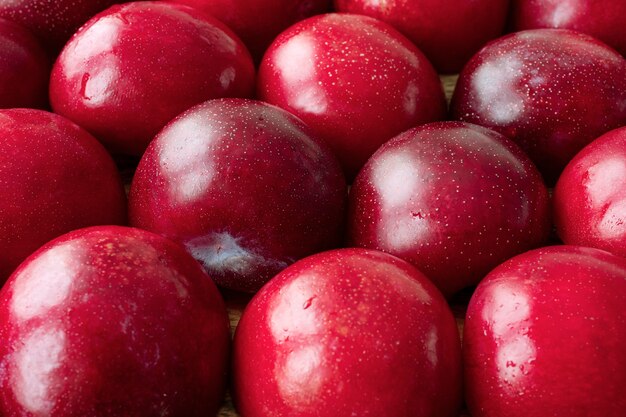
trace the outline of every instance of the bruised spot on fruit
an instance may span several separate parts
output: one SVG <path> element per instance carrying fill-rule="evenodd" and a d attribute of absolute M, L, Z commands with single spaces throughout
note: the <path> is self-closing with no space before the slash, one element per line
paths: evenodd
<path fill-rule="evenodd" d="M 259 266 L 278 270 L 283 269 L 289 264 L 287 262 L 271 259 L 264 256 L 260 253 L 246 247 L 241 244 L 242 239 L 234 236 L 226 232 L 216 232 L 187 241 L 185 245 L 194 258 L 201 262 L 209 274 L 218 274 L 220 277 L 229 274 L 245 275 L 249 274 L 251 270 L 257 270 Z"/>

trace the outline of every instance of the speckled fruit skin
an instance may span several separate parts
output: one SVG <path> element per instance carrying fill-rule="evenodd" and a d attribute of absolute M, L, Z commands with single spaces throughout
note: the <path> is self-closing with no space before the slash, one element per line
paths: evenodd
<path fill-rule="evenodd" d="M 521 30 L 541 28 L 559 28 L 575 30 L 591 35 L 601 40 L 619 51 L 622 55 L 626 55 L 626 33 L 623 29 L 626 24 L 626 3 L 622 0 L 512 0 L 511 25 L 513 30 Z"/>
<path fill-rule="evenodd" d="M 47 241 L 77 228 L 101 224 L 124 224 L 126 220 L 126 199 L 121 181 L 114 162 L 104 148 L 87 132 L 60 116 L 39 110 L 25 109 L 0 109 L 0 201 L 4 201 L 0 213 L 0 283 L 4 282 L 17 265 Z"/>
<path fill-rule="evenodd" d="M 586 145 L 603 133 L 626 124 L 626 60 L 612 49 L 587 35 L 565 30 L 551 29 L 539 29 L 511 34 L 490 43 L 472 58 L 461 74 L 452 100 L 451 111 L 453 118 L 493 128 L 518 143 L 538 166 L 548 184 L 553 186 L 568 161 Z"/>
<path fill-rule="evenodd" d="M 258 95 L 260 99 L 284 108 L 300 117 L 327 141 L 338 157 L 348 178 L 352 179 L 369 157 L 383 143 L 395 135 L 415 125 L 443 119 L 446 105 L 440 80 L 429 62 L 411 42 L 390 26 L 371 17 L 342 14 L 327 14 L 306 19 L 283 32 L 272 44 L 264 57 L 259 70 Z"/>
<path fill-rule="evenodd" d="M 509 0 L 442 1 L 438 0 L 392 0 L 384 1 L 362 0 L 334 0 L 336 11 L 362 14 L 374 17 L 391 24 L 418 46 L 441 73 L 458 73 L 466 62 L 488 41 L 501 35 L 504 30 Z"/>
<path fill-rule="evenodd" d="M 626 260 L 597 249 L 570 246 L 555 246 L 532 251 L 511 259 L 490 273 L 479 285 L 470 302 L 465 323 L 463 344 L 466 397 L 472 417 L 622 417 L 626 408 L 624 389 L 626 382 L 626 358 L 623 348 L 626 342 Z"/>
<path fill-rule="evenodd" d="M 173 2 L 186 4 L 204 11 L 219 19 L 231 28 L 244 42 L 257 62 L 260 62 L 264 52 L 278 34 L 293 24 L 308 17 L 329 11 L 331 0 L 172 0 Z"/>
<path fill-rule="evenodd" d="M 97 13 L 118 2 L 114 0 L 9 0 L 0 2 L 0 16 L 19 23 L 30 29 L 45 44 L 50 56 L 56 56 L 70 37 L 80 26 Z"/>
<path fill-rule="evenodd" d="M 457 417 L 461 402 L 461 381 L 460 342 L 452 312 L 441 295 L 425 276 L 406 262 L 382 252 L 352 248 L 326 252 L 303 259 L 280 273 L 258 293 L 247 307 L 236 330 L 233 357 L 233 386 L 237 409 L 244 417 L 342 417 L 347 416 L 412 417 Z"/>
<path fill-rule="evenodd" d="M 37 108 L 46 107 L 48 100 L 48 81 L 51 65 L 45 52 L 37 40 L 27 29 L 13 22 L 0 18 L 0 108 Z"/>
<path fill-rule="evenodd" d="M 620 128 L 609 132 L 594 141 L 583 149 L 567 166 L 560 177 L 555 188 L 553 201 L 555 222 L 558 234 L 564 243 L 599 248 L 626 258 L 626 128 Z"/>
<path fill-rule="evenodd" d="M 477 283 L 492 268 L 512 256 L 541 245 L 547 238 L 550 229 L 548 193 L 539 173 L 522 151 L 512 142 L 494 131 L 470 124 L 457 122 L 438 122 L 412 129 L 387 142 L 368 162 L 357 177 L 350 192 L 348 239 L 351 245 L 381 250 L 407 260 L 427 275 L 448 296 L 463 288 Z"/>
<path fill-rule="evenodd" d="M 175 416 L 204 417 L 216 414 L 224 395 L 229 343 L 229 324 L 225 306 L 215 286 L 196 261 L 180 246 L 157 235 L 136 229 L 113 226 L 103 226 L 74 231 L 46 245 L 21 265 L 0 293 L 0 367 L 0 412 L 5 416 Z"/>
<path fill-rule="evenodd" d="M 191 109 L 173 121 L 155 138 L 141 160 L 131 186 L 129 206 L 131 224 L 158 233 L 182 243 L 205 267 L 211 276 L 220 286 L 253 293 L 278 272 L 299 258 L 341 245 L 347 193 L 347 187 L 339 165 L 329 149 L 312 135 L 310 129 L 297 118 L 281 109 L 258 101 L 238 99 L 222 99 L 207 102 Z"/>
<path fill-rule="evenodd" d="M 154 136 L 168 122 L 183 111 L 208 99 L 228 96 L 245 97 L 252 94 L 254 87 L 254 67 L 249 53 L 241 42 L 227 27 L 212 17 L 187 6 L 157 2 L 136 2 L 112 7 L 91 19 L 64 48 L 53 68 L 50 84 L 50 98 L 53 109 L 84 127 L 115 153 L 140 155 Z"/>

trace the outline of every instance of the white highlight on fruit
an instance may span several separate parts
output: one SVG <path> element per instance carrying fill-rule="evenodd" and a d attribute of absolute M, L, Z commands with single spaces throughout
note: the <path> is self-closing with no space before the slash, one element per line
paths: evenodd
<path fill-rule="evenodd" d="M 215 170 L 211 158 L 204 155 L 211 151 L 210 140 L 207 136 L 206 130 L 201 127 L 206 123 L 199 115 L 189 115 L 171 126 L 167 132 L 168 136 L 181 138 L 175 141 L 162 141 L 162 147 L 159 152 L 159 163 L 161 170 L 168 174 L 163 177 L 172 178 L 177 180 L 166 185 L 169 190 L 169 195 L 173 197 L 175 201 L 182 204 L 187 203 L 203 196 L 206 189 L 214 178 Z"/>
<path fill-rule="evenodd" d="M 234 81 L 236 76 L 236 71 L 234 67 L 229 67 L 225 69 L 224 69 L 220 75 L 219 80 L 221 85 L 223 89 L 225 89 L 229 88 Z"/>
<path fill-rule="evenodd" d="M 283 401 L 296 409 L 302 409 L 311 405 L 318 400 L 322 390 L 324 381 L 323 372 L 320 372 L 322 346 L 313 344 L 291 351 L 283 361 L 277 361 L 275 370 L 276 376 L 275 380 L 278 381 L 278 387 Z"/>
<path fill-rule="evenodd" d="M 571 20 L 575 15 L 577 9 L 580 10 L 580 5 L 578 5 L 579 1 L 575 0 L 564 0 L 566 1 L 554 2 L 554 9 L 550 17 L 550 24 L 546 27 L 553 27 L 558 28 L 568 26 Z"/>
<path fill-rule="evenodd" d="M 438 336 L 436 327 L 432 327 L 427 335 L 426 340 L 426 355 L 430 363 L 432 364 L 433 368 L 437 366 L 438 362 L 437 348 Z"/>
<path fill-rule="evenodd" d="M 16 357 L 14 362 L 17 369 L 13 376 L 14 393 L 18 402 L 27 410 L 35 415 L 49 415 L 54 405 L 54 396 L 49 392 L 57 386 L 51 376 L 61 364 L 66 342 L 65 333 L 57 329 L 45 329 L 39 328 L 26 338 L 20 350 L 15 353 Z"/>
<path fill-rule="evenodd" d="M 86 57 L 98 57 L 103 52 L 112 50 L 118 42 L 120 31 L 119 26 L 125 24 L 117 16 L 107 16 L 102 18 L 95 24 L 89 27 L 84 31 L 82 36 L 76 38 L 67 45 L 74 49 L 66 55 L 67 59 L 58 61 L 63 65 L 63 70 L 69 77 L 73 77 L 77 75 L 77 71 L 82 71 L 84 68 L 84 62 L 78 62 L 73 59 L 74 56 L 78 60 L 82 60 Z M 97 38 L 97 42 L 93 41 Z"/>
<path fill-rule="evenodd" d="M 317 114 L 325 112 L 328 105 L 327 99 L 323 88 L 312 81 L 316 78 L 316 69 L 314 60 L 310 59 L 315 55 L 315 42 L 308 34 L 302 33 L 292 38 L 278 49 L 275 55 L 275 67 L 280 69 L 280 75 L 285 85 L 301 85 L 303 86 L 290 104 L 294 107 L 308 113 Z"/>
<path fill-rule="evenodd" d="M 380 229 L 377 234 L 384 237 L 385 243 L 399 250 L 412 247 L 416 240 L 421 240 L 428 231 L 427 222 L 406 215 L 406 203 L 420 195 L 420 172 L 418 167 L 414 164 L 412 156 L 401 150 L 393 150 L 383 154 L 376 160 L 373 170 L 374 186 L 377 194 L 381 196 L 381 209 L 388 214 L 384 217 L 392 220 L 386 222 L 382 222 L 378 225 Z"/>
<path fill-rule="evenodd" d="M 14 282 L 11 308 L 15 316 L 22 320 L 26 320 L 46 314 L 50 309 L 62 303 L 70 292 L 75 270 L 73 265 L 77 263 L 75 258 L 79 256 L 70 244 L 56 246 L 54 251 L 44 252 L 31 262 L 22 272 Z"/>
<path fill-rule="evenodd" d="M 310 288 L 314 287 L 317 277 L 313 275 L 303 275 L 297 280 L 295 280 L 284 286 L 281 292 L 281 296 L 276 298 L 275 305 L 271 306 L 270 310 L 272 313 L 268 319 L 268 324 L 274 339 L 277 343 L 283 342 L 287 336 L 300 335 L 313 335 L 321 331 L 320 324 L 317 320 L 317 315 L 311 312 L 315 310 L 315 297 Z"/>
<path fill-rule="evenodd" d="M 479 112 L 489 113 L 495 122 L 500 125 L 504 125 L 517 119 L 524 110 L 524 98 L 520 93 L 516 91 L 516 84 L 521 76 L 524 67 L 524 63 L 509 54 L 505 54 L 492 61 L 485 63 L 478 68 L 474 74 L 473 84 L 474 90 L 472 93 L 476 98 Z"/>
<path fill-rule="evenodd" d="M 504 386 L 516 394 L 516 383 L 522 379 L 528 372 L 536 357 L 536 348 L 533 341 L 527 334 L 531 318 L 531 309 L 530 300 L 522 285 L 513 282 L 509 283 L 499 282 L 494 289 L 492 295 L 492 300 L 483 312 L 483 320 L 489 323 L 498 347 L 495 360 L 500 380 L 506 383 Z"/>

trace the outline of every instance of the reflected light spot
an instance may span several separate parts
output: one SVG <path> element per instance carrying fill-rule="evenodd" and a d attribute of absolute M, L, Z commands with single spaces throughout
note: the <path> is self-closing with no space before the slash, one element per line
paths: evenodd
<path fill-rule="evenodd" d="M 24 269 L 14 283 L 11 308 L 15 316 L 22 320 L 26 320 L 46 314 L 48 310 L 64 302 L 70 292 L 75 273 L 76 258 L 80 257 L 73 246 L 68 244 L 59 246 L 52 250 L 43 253 L 37 258 L 32 261 L 28 267 Z"/>
<path fill-rule="evenodd" d="M 284 402 L 297 409 L 302 409 L 317 403 L 323 387 L 324 379 L 321 370 L 321 355 L 322 347 L 315 345 L 310 346 L 305 346 L 289 353 L 284 362 L 278 361 L 275 370 L 279 391 Z"/>
<path fill-rule="evenodd" d="M 16 371 L 13 378 L 14 392 L 17 400 L 26 410 L 36 415 L 49 415 L 54 406 L 54 396 L 50 392 L 55 389 L 57 384 L 53 377 L 55 372 L 62 364 L 66 342 L 64 332 L 56 329 L 37 329 L 25 339 L 22 348 L 15 353 L 15 361 Z"/>
<path fill-rule="evenodd" d="M 274 340 L 279 343 L 295 334 L 300 335 L 315 335 L 319 330 L 319 324 L 315 312 L 315 302 L 314 298 L 316 294 L 311 289 L 317 280 L 315 275 L 302 275 L 298 280 L 294 280 L 284 287 L 271 310 L 271 315 L 268 323 Z"/>
<path fill-rule="evenodd" d="M 496 124 L 503 125 L 513 122 L 524 112 L 524 98 L 519 92 L 515 91 L 516 85 L 522 75 L 523 63 L 511 56 L 506 54 L 499 57 L 492 62 L 486 63 L 479 67 L 475 72 L 473 82 L 474 89 L 473 94 L 477 99 L 479 110 L 484 113 L 489 113 Z"/>

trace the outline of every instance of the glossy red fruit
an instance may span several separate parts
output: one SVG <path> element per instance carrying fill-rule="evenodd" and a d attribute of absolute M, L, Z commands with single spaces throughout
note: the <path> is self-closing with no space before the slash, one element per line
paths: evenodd
<path fill-rule="evenodd" d="M 464 329 L 464 362 L 466 397 L 472 417 L 586 417 L 591 416 L 622 417 L 626 408 L 624 389 L 626 382 L 626 356 L 623 348 L 626 342 L 626 260 L 600 250 L 571 246 L 555 246 L 532 251 L 514 258 L 495 269 L 479 285 L 470 302 Z"/>
<path fill-rule="evenodd" d="M 566 30 L 541 29 L 511 34 L 491 43 L 472 58 L 461 74 L 452 100 L 451 109 L 454 118 L 495 129 L 517 142 L 538 166 L 549 184 L 553 185 L 565 166 L 577 152 L 600 135 L 626 123 L 626 60 L 606 45 L 586 35 Z"/>
<path fill-rule="evenodd" d="M 567 244 L 595 247 L 626 257 L 626 128 L 620 128 L 607 133 L 584 148 L 566 167 L 556 185 L 553 199 L 555 223 L 559 237 Z"/>
<path fill-rule="evenodd" d="M 626 24 L 626 2 L 620 0 L 512 0 L 511 11 L 511 24 L 513 30 L 521 30 L 541 28 L 559 28 L 575 30 L 591 35 L 601 40 L 619 51 L 622 55 L 626 55 L 626 33 L 623 29 Z"/>
<path fill-rule="evenodd" d="M 416 47 L 389 25 L 369 17 L 343 14 L 328 14 L 310 18 L 293 26 L 278 36 L 267 52 L 259 68 L 258 94 L 261 99 L 284 108 L 300 117 L 328 142 L 341 162 L 348 178 L 352 179 L 375 150 L 394 135 L 416 125 L 442 119 L 445 112 L 445 101 L 440 81 L 431 65 Z"/>
<path fill-rule="evenodd" d="M 0 18 L 0 108 L 37 108 L 46 107 L 48 100 L 48 80 L 51 66 L 47 56 L 37 40 L 27 29 L 13 22 Z"/>
<path fill-rule="evenodd" d="M 154 136 L 169 121 L 188 108 L 208 99 L 227 96 L 250 96 L 254 87 L 254 68 L 249 54 L 243 45 L 227 27 L 213 18 L 186 6 L 157 2 L 137 2 L 112 7 L 91 19 L 65 47 L 54 66 L 51 77 L 50 98 L 54 110 L 89 130 L 113 152 L 140 155 Z"/>
<path fill-rule="evenodd" d="M 189 110 L 166 126 L 153 141 L 140 162 L 131 187 L 129 206 L 131 224 L 163 235 L 184 244 L 193 256 L 203 263 L 209 274 L 219 285 L 233 289 L 254 292 L 278 272 L 299 258 L 340 245 L 342 237 L 347 187 L 339 166 L 332 154 L 299 119 L 281 109 L 261 102 L 237 99 L 212 100 Z"/>
<path fill-rule="evenodd" d="M 123 224 L 126 220 L 126 199 L 120 178 L 115 165 L 108 153 L 95 139 L 82 129 L 60 116 L 39 110 L 23 109 L 0 110 L 0 199 L 3 203 L 0 213 L 0 282 L 4 282 L 17 265 L 47 241 L 77 228 L 102 224 Z"/>
<path fill-rule="evenodd" d="M 45 44 L 50 56 L 56 56 L 67 41 L 76 31 L 80 26 L 97 13 L 118 2 L 114 0 L 9 0 L 0 2 L 0 16 L 19 23 L 30 29 Z"/>
<path fill-rule="evenodd" d="M 443 1 L 439 0 L 415 0 L 411 1 L 401 0 L 375 1 L 369 0 L 334 0 L 337 11 L 368 15 L 389 23 L 405 35 L 422 50 L 440 73 L 457 73 L 470 58 L 476 52 L 488 41 L 501 35 L 504 29 L 508 8 L 508 0 Z"/>
<path fill-rule="evenodd" d="M 359 249 L 342 249 L 314 255 L 298 262 L 280 273 L 257 294 L 245 310 L 235 334 L 233 365 L 234 394 L 238 411 L 246 417 L 310 417 L 323 415 L 327 417 L 361 416 L 426 417 L 457 417 L 461 402 L 461 378 L 460 343 L 454 319 L 444 299 L 424 275 L 407 263 L 384 253 Z"/>
<path fill-rule="evenodd" d="M 516 145 L 496 132 L 470 124 L 455 122 L 442 122 L 430 124 L 409 130 L 388 142 L 370 159 L 356 179 L 351 189 L 348 228 L 349 244 L 385 251 L 408 261 L 422 271 L 447 295 L 477 283 L 489 270 L 512 256 L 538 246 L 546 240 L 550 229 L 548 194 L 539 174 L 530 161 Z"/>
<path fill-rule="evenodd" d="M 229 324 L 225 306 L 215 286 L 197 263 L 177 244 L 154 234 L 135 229 L 111 226 L 82 229 L 65 235 L 45 246 L 21 265 L 0 293 L 0 332 L 3 342 L 0 346 L 0 411 L 4 416 L 39 415 L 71 417 L 88 416 L 207 416 L 216 414 L 224 394 L 229 342 Z"/>
<path fill-rule="evenodd" d="M 257 62 L 261 60 L 264 52 L 277 35 L 292 24 L 311 16 L 329 11 L 331 0 L 170 0 L 174 2 L 189 5 L 210 14 L 226 24 L 243 40 Z"/>

